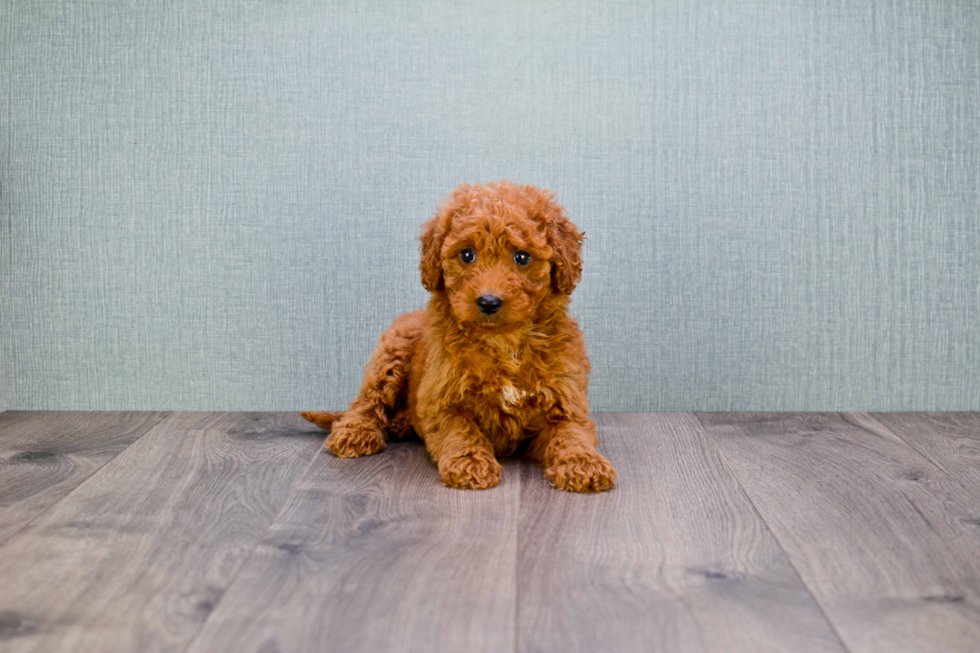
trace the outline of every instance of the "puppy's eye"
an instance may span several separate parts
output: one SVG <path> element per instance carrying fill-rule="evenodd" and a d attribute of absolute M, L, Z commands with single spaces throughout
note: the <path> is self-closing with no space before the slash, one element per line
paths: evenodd
<path fill-rule="evenodd" d="M 520 266 L 526 266 L 530 261 L 530 255 L 526 252 L 522 251 L 518 251 L 513 255 L 513 259 L 516 264 Z"/>
<path fill-rule="evenodd" d="M 471 263 L 475 260 L 476 256 L 475 252 L 472 248 L 468 248 L 463 250 L 460 254 L 460 260 L 465 264 Z"/>

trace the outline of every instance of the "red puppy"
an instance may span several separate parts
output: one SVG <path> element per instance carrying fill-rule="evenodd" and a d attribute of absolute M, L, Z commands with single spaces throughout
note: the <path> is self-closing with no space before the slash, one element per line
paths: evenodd
<path fill-rule="evenodd" d="M 423 440 L 446 486 L 470 489 L 490 488 L 499 484 L 502 468 L 497 459 L 523 449 L 556 488 L 581 492 L 603 491 L 614 487 L 616 472 L 597 450 L 596 429 L 588 414 L 587 386 L 590 369 L 581 331 L 567 312 L 570 294 L 581 277 L 581 235 L 548 191 L 503 182 L 460 186 L 425 227 L 421 240 L 421 284 L 432 294 L 426 309 L 400 316 L 384 333 L 366 369 L 359 395 L 345 413 L 305 412 L 300 415 L 331 432 L 325 444 L 338 457 L 358 457 L 383 451 L 388 433 L 402 438 L 414 432 Z"/>

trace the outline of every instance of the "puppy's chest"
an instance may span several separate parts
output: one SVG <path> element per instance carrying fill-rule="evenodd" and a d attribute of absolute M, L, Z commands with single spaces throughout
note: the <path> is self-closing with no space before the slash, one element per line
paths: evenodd
<path fill-rule="evenodd" d="M 507 416 L 515 420 L 522 427 L 532 427 L 545 414 L 551 403 L 548 399 L 551 395 L 544 384 L 538 369 L 534 364 L 535 352 L 528 347 L 512 346 L 506 341 L 498 343 L 490 341 L 484 349 L 474 353 L 470 362 L 471 370 L 479 373 L 470 376 L 471 382 L 468 391 L 481 422 L 489 424 L 496 423 Z"/>

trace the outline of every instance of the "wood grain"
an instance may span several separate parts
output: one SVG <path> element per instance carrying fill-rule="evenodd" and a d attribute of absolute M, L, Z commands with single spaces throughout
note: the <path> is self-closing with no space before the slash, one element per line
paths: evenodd
<path fill-rule="evenodd" d="M 606 414 L 597 416 L 601 449 L 619 470 L 618 488 L 595 497 L 556 492 L 547 485 L 537 468 L 526 464 L 522 478 L 518 590 L 518 651 L 843 651 L 838 640 L 785 556 L 692 414 Z"/>
<path fill-rule="evenodd" d="M 945 413 L 875 413 L 870 416 L 882 424 L 955 480 L 961 483 L 973 493 L 972 505 L 980 512 L 980 414 L 972 412 L 949 412 Z M 980 526 L 980 513 L 976 514 L 975 525 Z"/>
<path fill-rule="evenodd" d="M 976 497 L 896 436 L 865 415 L 815 414 L 727 414 L 700 414 L 700 418 L 741 483 L 849 649 L 855 653 L 875 651 L 976 651 L 980 645 L 980 524 L 975 518 Z"/>
<path fill-rule="evenodd" d="M 80 484 L 164 418 L 168 413 L 156 412 L 76 412 L 48 411 L 40 412 L 8 411 L 0 414 L 0 545 Z"/>
<path fill-rule="evenodd" d="M 292 414 L 0 414 L 0 523 L 15 526 L 0 548 L 0 649 L 7 651 L 458 651 L 647 650 L 669 651 L 980 651 L 980 416 L 973 414 L 598 414 L 601 447 L 619 470 L 619 486 L 610 493 L 586 496 L 554 491 L 529 463 L 507 461 L 501 487 L 477 493 L 445 489 L 419 443 L 395 443 L 381 456 L 343 461 L 322 451 L 323 432 Z"/>
<path fill-rule="evenodd" d="M 382 454 L 360 459 L 339 459 L 325 452 L 317 457 L 237 580 L 208 621 L 190 651 L 317 651 L 513 651 L 514 641 L 515 579 L 519 473 L 514 464 L 506 464 L 500 487 L 482 491 L 461 491 L 442 487 L 436 469 L 418 442 L 391 444 Z"/>
<path fill-rule="evenodd" d="M 5 651 L 180 651 L 187 645 L 255 546 L 322 442 L 321 433 L 293 414 L 177 414 L 170 415 L 46 513 L 0 547 L 0 574 L 5 588 L 0 594 L 0 637 Z"/>

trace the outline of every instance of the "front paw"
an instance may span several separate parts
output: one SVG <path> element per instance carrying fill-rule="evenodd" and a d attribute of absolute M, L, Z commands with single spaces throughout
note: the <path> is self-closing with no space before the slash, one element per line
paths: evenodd
<path fill-rule="evenodd" d="M 578 492 L 599 492 L 611 489 L 615 486 L 616 472 L 609 462 L 597 452 L 582 454 L 577 454 L 557 460 L 551 465 L 544 469 L 544 475 L 554 487 L 563 490 Z"/>
<path fill-rule="evenodd" d="M 384 435 L 378 427 L 359 423 L 335 424 L 324 445 L 335 455 L 344 458 L 352 458 L 370 455 L 383 451 L 386 446 Z"/>
<path fill-rule="evenodd" d="M 501 480 L 502 467 L 492 454 L 481 450 L 473 450 L 462 453 L 444 456 L 439 462 L 439 473 L 445 486 L 461 489 L 487 489 L 497 486 Z"/>

